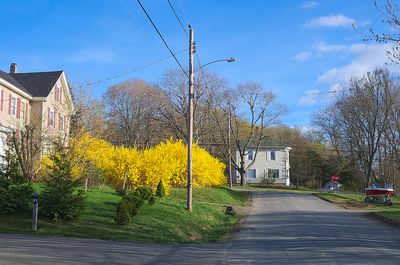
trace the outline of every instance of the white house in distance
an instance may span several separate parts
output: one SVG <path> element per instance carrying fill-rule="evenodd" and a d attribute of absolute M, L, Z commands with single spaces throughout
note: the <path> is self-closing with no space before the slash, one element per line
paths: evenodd
<path fill-rule="evenodd" d="M 255 159 L 254 163 L 246 170 L 246 183 L 257 183 L 261 182 L 264 178 L 274 178 L 276 184 L 279 184 L 289 186 L 290 184 L 290 172 L 289 153 L 291 149 L 290 147 L 278 146 L 267 146 L 263 147 L 260 147 L 258 151 L 256 158 L 255 155 L 255 150 L 249 152 L 245 159 L 245 168 Z M 237 181 L 240 182 L 240 176 L 236 169 L 233 175 L 237 177 Z M 240 161 L 239 152 L 236 152 L 236 161 Z"/>

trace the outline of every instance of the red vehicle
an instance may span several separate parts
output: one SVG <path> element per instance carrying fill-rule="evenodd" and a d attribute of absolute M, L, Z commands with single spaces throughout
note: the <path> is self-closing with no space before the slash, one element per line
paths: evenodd
<path fill-rule="evenodd" d="M 395 193 L 391 185 L 379 185 L 375 184 L 371 187 L 366 189 L 366 193 L 365 202 L 368 203 L 381 203 L 387 205 L 392 205 L 391 199 L 387 198 L 391 196 Z"/>

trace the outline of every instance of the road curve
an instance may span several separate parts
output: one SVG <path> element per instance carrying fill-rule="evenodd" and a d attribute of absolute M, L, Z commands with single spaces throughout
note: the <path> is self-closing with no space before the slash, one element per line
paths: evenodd
<path fill-rule="evenodd" d="M 0 265 L 7 264 L 148 264 L 400 264 L 400 229 L 386 225 L 378 221 L 368 218 L 361 214 L 339 208 L 312 195 L 284 192 L 253 191 L 253 202 L 249 215 L 240 229 L 229 242 L 209 244 L 187 244 L 177 245 L 121 243 L 109 241 L 62 238 L 0 234 Z"/>

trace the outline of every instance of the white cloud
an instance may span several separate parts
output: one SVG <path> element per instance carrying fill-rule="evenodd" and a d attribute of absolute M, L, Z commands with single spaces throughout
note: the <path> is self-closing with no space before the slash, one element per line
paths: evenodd
<path fill-rule="evenodd" d="M 313 89 L 306 91 L 305 95 L 301 97 L 298 101 L 298 104 L 301 105 L 311 106 L 316 104 L 318 100 L 318 96 L 320 92 L 320 91 L 316 89 Z"/>
<path fill-rule="evenodd" d="M 371 45 L 361 44 L 352 44 L 354 45 L 345 46 L 339 50 L 346 51 L 354 54 L 354 58 L 350 62 L 349 64 L 340 67 L 336 67 L 329 70 L 325 72 L 318 77 L 318 81 L 323 83 L 332 84 L 340 84 L 346 86 L 351 78 L 355 76 L 359 76 L 364 74 L 369 71 L 371 71 L 378 67 L 384 67 L 387 60 L 386 51 L 391 50 L 391 46 L 387 44 L 375 44 Z"/>
<path fill-rule="evenodd" d="M 311 58 L 312 57 L 312 53 L 310 52 L 301 52 L 299 53 L 293 57 L 293 60 L 300 61 L 305 61 Z"/>
<path fill-rule="evenodd" d="M 348 49 L 348 46 L 344 45 L 328 45 L 326 42 L 322 41 L 314 44 L 313 47 L 316 51 L 324 53 L 335 52 L 343 51 L 344 50 Z"/>
<path fill-rule="evenodd" d="M 318 2 L 314 1 L 308 1 L 303 3 L 302 2 L 301 8 L 306 9 L 312 9 L 318 6 L 319 5 Z"/>
<path fill-rule="evenodd" d="M 93 49 L 91 50 L 81 50 L 76 53 L 69 58 L 71 62 L 82 63 L 90 62 L 105 63 L 110 62 L 114 60 L 116 55 L 112 52 L 108 50 L 98 49 Z"/>
<path fill-rule="evenodd" d="M 341 14 L 337 14 L 339 15 L 320 16 L 322 17 L 315 18 L 305 23 L 304 26 L 307 28 L 332 27 L 330 28 L 343 27 L 352 27 L 353 24 L 355 24 L 355 20 Z"/>

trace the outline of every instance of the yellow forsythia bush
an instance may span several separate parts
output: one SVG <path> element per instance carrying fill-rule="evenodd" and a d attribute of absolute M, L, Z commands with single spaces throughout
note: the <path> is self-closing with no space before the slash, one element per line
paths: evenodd
<path fill-rule="evenodd" d="M 187 182 L 187 148 L 182 141 L 175 141 L 171 140 L 140 152 L 134 148 L 116 147 L 105 141 L 92 137 L 88 134 L 84 134 L 81 138 L 70 141 L 73 147 L 73 160 L 81 161 L 74 163 L 76 172 L 83 172 L 87 160 L 93 165 L 102 170 L 105 176 L 114 183 L 115 187 L 122 187 L 125 178 L 131 187 L 135 187 L 146 186 L 155 189 L 161 179 L 163 181 L 167 194 L 172 187 L 186 186 Z M 193 149 L 193 187 L 200 187 L 222 185 L 226 183 L 226 179 L 224 175 L 225 165 L 217 159 L 213 157 L 205 150 L 194 144 Z"/>

